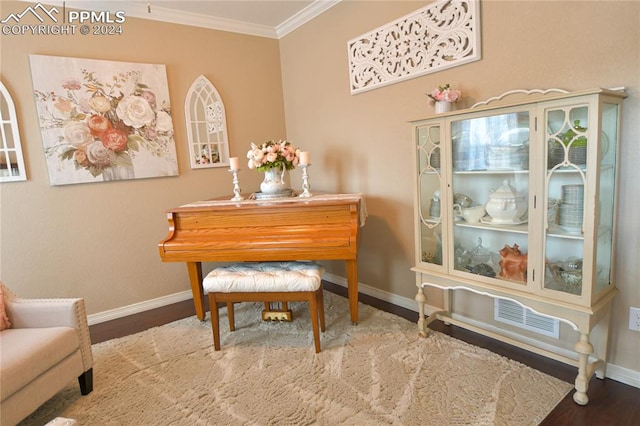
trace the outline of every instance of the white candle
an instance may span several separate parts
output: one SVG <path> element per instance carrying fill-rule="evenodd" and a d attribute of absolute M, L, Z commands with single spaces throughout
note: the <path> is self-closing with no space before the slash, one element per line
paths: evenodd
<path fill-rule="evenodd" d="M 300 159 L 299 161 L 301 165 L 309 165 L 310 163 L 310 156 L 309 152 L 300 152 Z"/>
<path fill-rule="evenodd" d="M 231 157 L 229 160 L 231 170 L 239 170 L 239 161 L 238 157 Z"/>

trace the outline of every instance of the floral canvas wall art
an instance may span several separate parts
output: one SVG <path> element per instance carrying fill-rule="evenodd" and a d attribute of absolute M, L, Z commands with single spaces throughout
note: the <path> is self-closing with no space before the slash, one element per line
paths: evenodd
<path fill-rule="evenodd" d="M 165 65 L 159 65 L 37 55 L 30 55 L 30 61 L 34 93 L 51 185 L 61 185 L 168 176 L 176 176 L 178 172 L 173 126 Z"/>

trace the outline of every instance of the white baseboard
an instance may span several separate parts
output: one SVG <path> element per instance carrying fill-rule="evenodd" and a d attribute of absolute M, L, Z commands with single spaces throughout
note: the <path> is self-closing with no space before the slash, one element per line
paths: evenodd
<path fill-rule="evenodd" d="M 607 363 L 606 372 L 607 377 L 620 382 L 640 389 L 640 372 L 629 369 L 622 367 L 609 363 Z"/>
<path fill-rule="evenodd" d="M 407 309 L 417 312 L 417 303 L 415 300 L 400 296 L 360 283 L 358 285 L 358 291 L 362 293 Z M 322 277 L 324 280 L 340 286 L 346 288 L 348 287 L 348 282 L 346 278 L 325 272 Z M 436 307 L 425 306 L 425 310 L 427 314 L 435 311 Z"/>
<path fill-rule="evenodd" d="M 192 299 L 192 292 L 190 290 L 145 301 L 99 313 L 88 315 L 88 320 L 89 326 L 135 314 L 187 300 Z M 413 311 L 417 313 L 417 303 L 415 300 L 400 296 L 360 283 L 359 282 L 358 287 L 359 292 L 375 298 Z M 640 388 L 640 372 L 632 370 L 609 363 L 607 363 L 606 372 L 607 377 L 622 383 L 638 388 Z M 323 279 L 337 285 L 347 288 L 348 284 L 346 278 L 325 272 Z M 429 314 L 437 310 L 434 306 L 425 305 L 425 314 Z M 481 328 L 492 329 L 491 324 L 475 324 Z M 563 351 L 559 347 L 558 351 Z"/>
<path fill-rule="evenodd" d="M 358 288 L 359 292 L 378 299 L 413 311 L 417 313 L 417 303 L 415 300 L 400 296 L 359 283 Z M 606 370 L 606 377 L 619 382 L 638 388 L 640 388 L 640 372 L 632 370 L 609 363 L 607 363 Z M 347 288 L 349 284 L 345 278 L 328 273 L 324 273 L 323 279 L 337 285 Z M 567 354 L 567 350 L 562 348 L 545 345 L 545 349 L 556 351 L 561 354 Z M 496 328 L 487 323 L 474 322 L 475 326 L 489 330 Z M 425 305 L 425 314 L 427 315 L 439 309 L 429 305 Z M 542 344 L 536 341 L 537 346 Z M 499 331 L 504 333 L 504 329 Z M 464 321 L 473 321 L 466 319 Z"/>
<path fill-rule="evenodd" d="M 118 308 L 93 314 L 87 316 L 89 326 L 112 320 L 147 311 L 153 309 L 184 301 L 193 298 L 192 293 L 189 289 L 188 291 L 186 291 L 149 300 Z"/>

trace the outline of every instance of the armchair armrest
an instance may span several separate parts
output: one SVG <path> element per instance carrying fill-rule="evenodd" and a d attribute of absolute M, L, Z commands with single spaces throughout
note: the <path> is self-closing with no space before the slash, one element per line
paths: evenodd
<path fill-rule="evenodd" d="M 7 314 L 14 329 L 27 328 L 68 327 L 75 329 L 78 336 L 85 371 L 92 368 L 93 362 L 90 337 L 84 300 L 80 298 L 70 299 L 28 299 L 15 297 L 5 301 Z"/>

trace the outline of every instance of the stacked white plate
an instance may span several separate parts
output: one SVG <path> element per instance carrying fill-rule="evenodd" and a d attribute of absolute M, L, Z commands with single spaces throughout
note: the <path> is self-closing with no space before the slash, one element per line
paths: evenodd
<path fill-rule="evenodd" d="M 558 223 L 562 229 L 568 232 L 575 233 L 581 233 L 582 231 L 584 208 L 584 185 L 562 185 L 562 196 L 561 203 L 559 206 Z"/>

